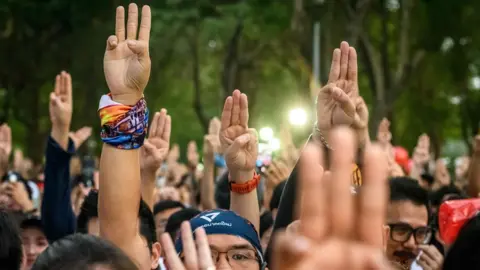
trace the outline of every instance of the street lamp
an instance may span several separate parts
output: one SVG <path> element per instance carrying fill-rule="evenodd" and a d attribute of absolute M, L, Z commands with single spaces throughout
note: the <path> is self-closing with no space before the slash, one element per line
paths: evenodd
<path fill-rule="evenodd" d="M 298 108 L 291 110 L 289 114 L 289 122 L 293 125 L 298 126 L 302 126 L 306 124 L 307 120 L 307 114 L 305 110 L 301 108 Z"/>
<path fill-rule="evenodd" d="M 279 150 L 281 146 L 280 141 L 278 138 L 273 138 L 269 141 L 269 145 L 272 150 L 275 151 Z"/>
<path fill-rule="evenodd" d="M 261 140 L 264 141 L 270 141 L 273 137 L 273 130 L 269 127 L 264 127 L 260 129 L 259 134 Z"/>

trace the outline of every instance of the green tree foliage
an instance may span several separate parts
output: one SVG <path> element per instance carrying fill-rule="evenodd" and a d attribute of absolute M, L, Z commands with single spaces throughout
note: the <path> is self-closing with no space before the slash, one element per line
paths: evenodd
<path fill-rule="evenodd" d="M 313 23 L 321 22 L 321 82 L 326 83 L 332 50 L 343 39 L 357 45 L 360 62 L 360 91 L 370 105 L 372 132 L 383 116 L 391 117 L 395 143 L 411 149 L 422 132 L 431 134 L 436 151 L 449 139 L 462 139 L 467 142 L 479 129 L 480 113 L 480 93 L 470 81 L 480 72 L 480 36 L 476 30 L 480 18 L 473 12 L 480 8 L 479 1 L 349 0 L 295 0 L 289 1 L 267 0 L 166 0 L 161 1 L 136 1 L 139 5 L 149 3 L 153 11 L 151 54 L 153 59 L 151 80 L 146 93 L 151 111 L 166 107 L 173 118 L 172 141 L 185 147 L 189 140 L 196 140 L 200 146 L 209 118 L 219 115 L 225 97 L 237 87 L 248 94 L 251 110 L 251 126 L 258 128 L 269 125 L 278 133 L 291 108 L 302 107 L 311 112 L 310 123 L 314 121 L 313 104 L 309 87 L 311 76 Z M 0 116 L 13 127 L 14 143 L 37 161 L 41 160 L 45 138 L 49 134 L 48 95 L 52 88 L 54 76 L 63 69 L 71 72 L 74 84 L 74 129 L 89 124 L 98 132 L 97 106 L 100 95 L 107 91 L 103 75 L 102 61 L 106 38 L 113 32 L 114 7 L 128 1 L 60 1 L 8 0 L 0 2 Z M 300 144 L 309 131 L 308 127 L 293 133 Z"/>

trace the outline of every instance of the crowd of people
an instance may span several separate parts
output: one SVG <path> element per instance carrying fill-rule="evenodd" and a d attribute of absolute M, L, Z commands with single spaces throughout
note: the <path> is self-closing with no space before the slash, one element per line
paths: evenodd
<path fill-rule="evenodd" d="M 319 91 L 316 103 L 317 120 L 305 145 L 296 148 L 287 130 L 282 131 L 289 140 L 271 162 L 259 159 L 257 132 L 249 126 L 248 96 L 236 89 L 226 98 L 221 116 L 212 118 L 200 154 L 194 141 L 187 144 L 187 164 L 180 163 L 180 147 L 170 143 L 172 125 L 181 128 L 181 121 L 170 117 L 166 109 L 149 112 L 144 92 L 149 80 L 151 63 L 149 48 L 151 12 L 147 5 L 139 12 L 137 5 L 130 3 L 125 23 L 125 9 L 119 6 L 116 11 L 115 33 L 107 39 L 103 66 L 109 93 L 101 97 L 98 111 L 103 145 L 100 157 L 77 155 L 77 150 L 91 136 L 92 128 L 86 127 L 71 132 L 72 106 L 72 77 L 64 71 L 57 75 L 49 104 L 51 132 L 47 139 L 44 164 L 36 166 L 17 149 L 12 149 L 12 131 L 6 122 L 0 128 L 0 269 L 17 270 L 69 269 L 149 270 L 154 269 L 184 270 L 245 269 L 249 270 L 284 269 L 378 270 L 401 269 L 446 270 L 480 268 L 480 246 L 475 244 L 480 237 L 480 200 L 475 199 L 480 193 L 480 137 L 475 138 L 472 156 L 459 157 L 455 174 L 451 177 L 444 159 L 434 157 L 427 134 L 420 135 L 410 159 L 404 148 L 392 145 L 392 136 L 387 118 L 380 123 L 375 140 L 371 140 L 368 131 L 369 111 L 358 86 L 357 52 L 346 41 L 334 50 L 328 81 Z"/>

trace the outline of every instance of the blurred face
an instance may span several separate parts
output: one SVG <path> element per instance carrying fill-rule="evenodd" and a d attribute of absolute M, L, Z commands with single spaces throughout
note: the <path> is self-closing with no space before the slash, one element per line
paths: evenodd
<path fill-rule="evenodd" d="M 393 202 L 388 205 L 387 220 L 388 225 L 385 229 L 386 254 L 389 260 L 398 263 L 407 269 L 419 253 L 418 246 L 428 241 L 431 236 L 431 230 L 427 227 L 428 217 L 427 207 L 423 205 L 416 205 L 409 201 L 399 201 L 397 202 Z"/>
<path fill-rule="evenodd" d="M 36 228 L 25 228 L 27 229 L 22 229 L 21 234 L 22 241 L 24 253 L 26 258 L 25 264 L 23 268 L 25 270 L 29 270 L 32 266 L 39 254 L 43 252 L 48 246 L 48 242 L 43 232 Z"/>
<path fill-rule="evenodd" d="M 256 252 L 253 246 L 246 240 L 237 236 L 217 234 L 219 235 L 208 235 L 208 240 L 211 250 L 213 261 L 216 265 L 216 270 L 238 270 L 236 269 L 256 270 L 260 270 L 260 265 L 256 256 Z"/>
<path fill-rule="evenodd" d="M 173 214 L 181 210 L 183 208 L 178 207 L 176 208 L 174 208 L 168 209 L 158 213 L 154 216 L 156 228 L 157 239 L 160 239 L 161 233 L 162 235 L 165 231 L 165 227 L 167 223 L 169 217 Z"/>

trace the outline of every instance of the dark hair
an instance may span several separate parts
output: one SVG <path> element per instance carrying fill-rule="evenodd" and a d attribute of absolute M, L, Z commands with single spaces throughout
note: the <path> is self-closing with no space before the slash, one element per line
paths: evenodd
<path fill-rule="evenodd" d="M 421 187 L 416 180 L 408 177 L 395 177 L 390 179 L 389 183 L 390 191 L 390 202 L 403 201 L 410 201 L 416 205 L 424 205 L 428 208 L 429 207 L 428 192 Z"/>
<path fill-rule="evenodd" d="M 42 253 L 38 257 L 31 270 L 82 270 L 94 268 L 94 266 L 103 265 L 107 266 L 113 270 L 123 270 L 138 269 L 138 267 L 131 261 L 127 255 L 114 245 L 103 239 L 92 235 L 84 234 L 73 234 L 54 242 Z"/>
<path fill-rule="evenodd" d="M 139 210 L 140 229 L 140 233 L 147 241 L 150 252 L 152 252 L 152 246 L 156 241 L 157 243 L 156 232 L 156 228 L 153 214 L 152 212 L 146 203 L 141 198 Z"/>
<path fill-rule="evenodd" d="M 170 209 L 179 208 L 184 209 L 185 207 L 182 203 L 177 201 L 171 200 L 165 200 L 159 202 L 154 205 L 153 212 L 154 215 L 158 215 L 157 214 Z"/>
<path fill-rule="evenodd" d="M 429 217 L 430 220 L 430 214 L 428 192 L 419 185 L 417 181 L 411 178 L 407 177 L 394 177 L 389 180 L 390 194 L 390 202 L 408 201 L 418 206 L 425 206 Z"/>
<path fill-rule="evenodd" d="M 91 190 L 85 199 L 82 205 L 80 213 L 77 220 L 77 232 L 81 233 L 88 234 L 88 223 L 90 219 L 98 217 L 98 191 L 94 190 Z M 155 230 L 155 224 L 154 220 L 153 215 L 147 204 L 141 199 L 138 216 L 140 221 L 140 233 L 147 241 L 150 252 L 152 248 L 153 243 L 157 242 Z"/>
<path fill-rule="evenodd" d="M 286 180 L 281 182 L 274 188 L 273 192 L 269 205 L 270 211 L 274 210 L 279 208 L 280 200 L 285 186 L 287 181 Z"/>
<path fill-rule="evenodd" d="M 450 198 L 447 200 L 454 199 L 466 199 L 467 197 L 461 190 L 456 187 L 452 185 L 448 185 L 450 186 L 444 186 L 435 191 L 431 192 L 430 195 L 430 199 L 432 206 L 437 206 L 437 207 L 441 205 L 441 203 L 445 201 L 444 199 L 446 195 L 458 195 L 453 197 L 455 198 Z"/>
<path fill-rule="evenodd" d="M 35 228 L 43 232 L 43 225 L 40 218 L 36 216 L 27 216 L 21 221 L 20 226 L 21 229 Z"/>
<path fill-rule="evenodd" d="M 94 218 L 98 218 L 98 192 L 94 190 L 93 190 L 89 192 L 89 193 L 85 198 L 82 204 L 79 215 L 77 219 L 77 232 L 82 233 L 88 233 L 88 223 L 90 219 Z"/>
<path fill-rule="evenodd" d="M 476 215 L 468 221 L 461 229 L 455 241 L 448 252 L 445 258 L 443 266 L 443 270 L 464 269 L 480 269 L 480 256 L 477 255 L 480 253 L 480 245 L 477 244 L 480 242 L 480 216 Z"/>
<path fill-rule="evenodd" d="M 218 208 L 222 209 L 229 210 L 230 206 L 230 199 L 229 178 L 229 174 L 227 170 L 221 175 L 219 176 L 215 187 L 215 201 Z M 263 201 L 264 191 L 264 184 L 265 180 L 262 176 L 260 182 L 257 187 L 257 196 L 260 209 Z"/>
<path fill-rule="evenodd" d="M 23 255 L 22 248 L 22 244 L 19 231 L 17 224 L 12 216 L 8 213 L 4 211 L 0 211 L 0 264 L 3 269 L 15 270 L 20 269 L 22 262 Z"/>
<path fill-rule="evenodd" d="M 179 230 L 181 225 L 184 221 L 188 221 L 194 217 L 201 213 L 202 212 L 198 210 L 193 208 L 185 208 L 173 214 L 169 217 L 165 228 L 165 232 L 167 232 L 171 237 L 174 241 L 176 239 L 176 235 Z"/>
<path fill-rule="evenodd" d="M 273 220 L 272 213 L 268 211 L 266 212 L 264 212 L 260 217 L 260 237 L 262 237 L 265 232 L 270 228 L 273 226 Z"/>

